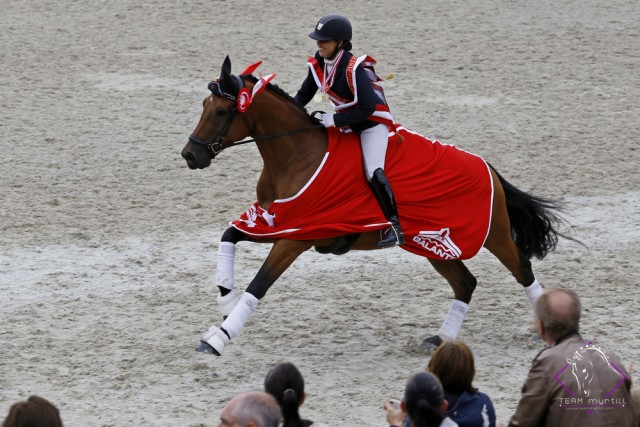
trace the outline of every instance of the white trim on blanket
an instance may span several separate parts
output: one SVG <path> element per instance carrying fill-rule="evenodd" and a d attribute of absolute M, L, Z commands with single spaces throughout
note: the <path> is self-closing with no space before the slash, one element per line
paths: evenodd
<path fill-rule="evenodd" d="M 304 193 L 306 190 L 313 182 L 324 166 L 329 156 L 330 152 L 327 151 L 321 163 L 311 178 L 300 190 L 297 194 L 289 198 L 285 199 L 277 199 L 272 202 L 274 203 L 285 203 L 294 200 Z"/>

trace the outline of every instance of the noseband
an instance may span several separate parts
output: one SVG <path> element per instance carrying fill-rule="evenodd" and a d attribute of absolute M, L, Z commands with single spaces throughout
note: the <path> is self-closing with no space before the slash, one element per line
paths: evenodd
<path fill-rule="evenodd" d="M 225 148 L 224 144 L 225 136 L 229 129 L 233 119 L 237 112 L 237 108 L 233 108 L 227 118 L 220 132 L 216 135 L 211 143 L 207 143 L 193 134 L 190 134 L 188 138 L 189 141 L 195 144 L 205 147 L 213 159 Z"/>

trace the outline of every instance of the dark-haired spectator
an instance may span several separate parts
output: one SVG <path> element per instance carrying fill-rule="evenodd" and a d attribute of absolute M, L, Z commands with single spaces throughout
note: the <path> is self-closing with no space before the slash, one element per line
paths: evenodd
<path fill-rule="evenodd" d="M 57 407 L 47 400 L 36 395 L 28 397 L 27 401 L 18 402 L 12 405 L 7 416 L 1 427 L 64 427 Z"/>
<path fill-rule="evenodd" d="M 406 384 L 405 388 L 404 399 L 398 404 L 393 401 L 386 402 L 384 407 L 387 412 L 387 421 L 391 427 L 407 426 L 420 427 L 457 427 L 458 424 L 445 415 L 448 404 L 444 397 L 444 391 L 437 377 L 431 373 L 425 372 L 420 372 L 410 377 Z"/>
<path fill-rule="evenodd" d="M 278 427 L 282 418 L 280 409 L 276 400 L 270 394 L 260 391 L 251 391 L 236 395 L 228 402 L 220 416 L 220 422 L 217 427 Z"/>
<path fill-rule="evenodd" d="M 304 385 L 304 379 L 296 366 L 288 362 L 284 362 L 278 364 L 271 369 L 267 375 L 264 382 L 265 391 L 273 396 L 277 401 L 280 406 L 283 416 L 283 427 L 306 427 L 310 426 L 319 427 L 323 427 L 318 423 L 310 420 L 302 419 L 299 413 L 299 407 L 304 403 L 306 396 Z"/>
<path fill-rule="evenodd" d="M 581 304 L 577 294 L 570 289 L 548 289 L 535 302 L 535 327 L 538 334 L 547 345 L 535 358 L 524 385 L 519 403 L 508 427 L 536 426 L 553 427 L 582 426 L 615 427 L 634 427 L 634 417 L 630 394 L 631 380 L 624 366 L 612 352 L 603 350 L 580 336 L 579 327 Z"/>
<path fill-rule="evenodd" d="M 432 355 L 428 365 L 428 371 L 437 376 L 443 386 L 445 398 L 449 404 L 445 414 L 462 427 L 495 427 L 496 423 L 495 409 L 489 396 L 479 391 L 472 384 L 475 374 L 475 366 L 473 354 L 467 345 L 458 340 L 444 341 Z"/>

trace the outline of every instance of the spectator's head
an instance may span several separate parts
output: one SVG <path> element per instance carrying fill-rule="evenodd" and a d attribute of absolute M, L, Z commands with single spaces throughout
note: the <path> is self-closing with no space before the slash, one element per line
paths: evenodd
<path fill-rule="evenodd" d="M 581 304 L 578 295 L 573 291 L 568 289 L 554 288 L 545 291 L 537 300 L 535 304 L 535 323 L 538 334 L 548 343 L 552 343 L 572 333 L 578 333 L 581 310 Z"/>
<path fill-rule="evenodd" d="M 474 357 L 468 346 L 461 341 L 457 340 L 452 340 L 443 342 L 432 355 L 428 365 L 428 371 L 434 374 L 440 381 L 444 389 L 449 392 L 457 394 L 464 392 L 474 393 L 478 390 L 471 385 L 475 375 Z"/>
<path fill-rule="evenodd" d="M 431 373 L 425 372 L 421 372 L 410 377 L 406 384 L 404 398 L 402 403 L 403 409 L 408 415 L 412 422 L 413 427 L 439 426 L 444 417 L 444 413 L 447 408 L 447 402 L 444 398 L 444 394 L 443 389 L 437 377 Z"/>
<path fill-rule="evenodd" d="M 9 411 L 7 418 L 3 421 L 2 427 L 64 427 L 60 417 L 58 409 L 49 401 L 39 396 L 30 396 L 27 401 L 19 402 L 12 405 Z"/>
<path fill-rule="evenodd" d="M 218 427 L 278 427 L 281 420 L 281 412 L 277 402 L 272 396 L 267 393 L 259 391 L 251 391 L 234 396 L 226 405 L 220 417 L 220 422 Z"/>
<path fill-rule="evenodd" d="M 269 371 L 264 382 L 265 391 L 273 396 L 278 402 L 282 411 L 284 422 L 284 427 L 295 427 L 303 425 L 298 409 L 303 403 L 306 396 L 304 390 L 304 381 L 302 376 L 298 369 L 291 363 L 285 362 L 277 365 Z"/>

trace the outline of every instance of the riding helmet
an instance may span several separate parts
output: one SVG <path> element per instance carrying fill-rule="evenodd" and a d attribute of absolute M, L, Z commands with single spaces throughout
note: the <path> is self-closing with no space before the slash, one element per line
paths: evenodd
<path fill-rule="evenodd" d="M 352 27 L 350 21 L 344 16 L 337 14 L 330 14 L 322 17 L 317 23 L 313 32 L 309 34 L 309 37 L 315 40 L 325 41 L 328 40 L 339 40 L 350 41 L 352 37 Z"/>

